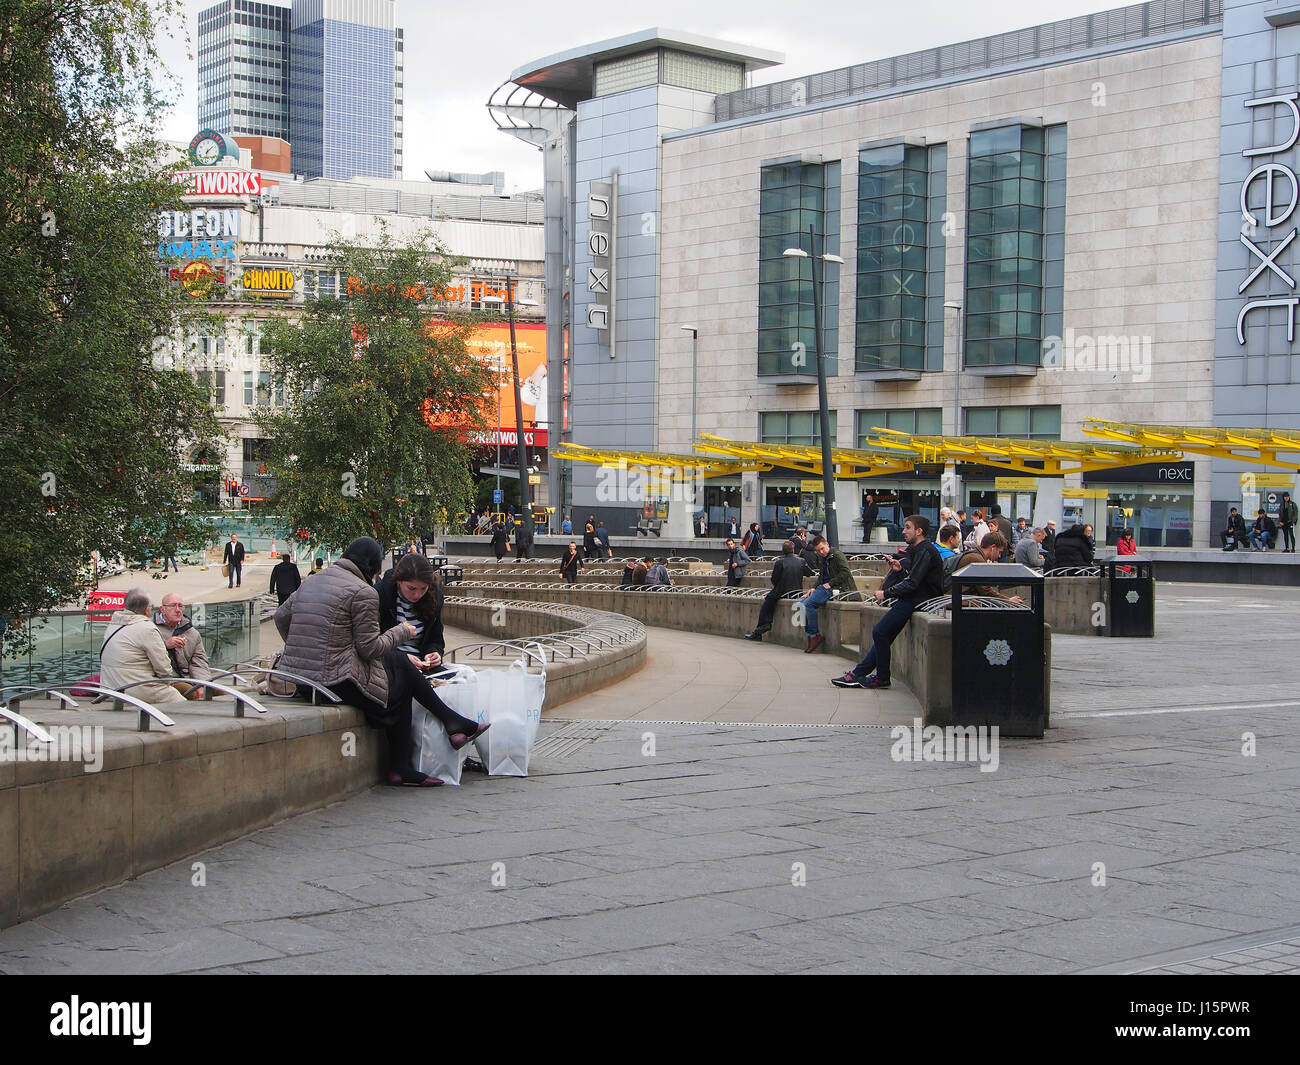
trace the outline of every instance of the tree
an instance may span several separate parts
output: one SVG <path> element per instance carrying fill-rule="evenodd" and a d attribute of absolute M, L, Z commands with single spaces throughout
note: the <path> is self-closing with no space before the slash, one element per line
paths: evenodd
<path fill-rule="evenodd" d="M 176 1 L 0 0 L 0 357 L 0 575 L 0 617 L 17 619 L 72 599 L 92 549 L 107 557 L 139 558 L 138 531 L 154 522 L 160 510 L 189 503 L 190 487 L 179 468 L 188 448 L 217 434 L 217 422 L 195 380 L 159 354 L 158 339 L 182 327 L 194 301 L 167 280 L 156 257 L 158 212 L 183 205 L 154 134 L 165 104 L 152 83 L 158 60 L 154 44 L 164 20 L 182 9 Z"/>
<path fill-rule="evenodd" d="M 274 375 L 284 383 L 286 406 L 265 412 L 260 423 L 271 444 L 270 469 L 277 479 L 277 508 L 292 528 L 308 530 L 314 542 L 338 549 L 362 534 L 396 545 L 469 507 L 474 499 L 467 431 L 485 426 L 485 397 L 492 389 L 491 371 L 469 352 L 465 342 L 477 318 L 449 313 L 433 296 L 446 288 L 453 264 L 433 238 L 424 234 L 407 246 L 398 246 L 384 229 L 372 249 L 341 241 L 331 246 L 332 261 L 347 282 L 344 297 L 309 299 L 299 321 L 273 320 L 263 334 L 262 349 Z"/>

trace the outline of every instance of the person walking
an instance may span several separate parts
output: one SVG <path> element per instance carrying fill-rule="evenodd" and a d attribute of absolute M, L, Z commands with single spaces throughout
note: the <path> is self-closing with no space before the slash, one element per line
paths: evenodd
<path fill-rule="evenodd" d="M 751 560 L 756 560 L 762 556 L 762 532 L 758 522 L 752 522 L 741 543 Z"/>
<path fill-rule="evenodd" d="M 507 530 L 503 522 L 498 521 L 492 526 L 491 537 L 491 542 L 497 561 L 501 562 L 505 554 L 510 550 Z"/>
<path fill-rule="evenodd" d="M 610 536 L 603 520 L 598 520 L 595 527 L 595 536 L 600 548 L 600 557 L 605 558 L 613 558 L 613 553 L 610 543 Z"/>
<path fill-rule="evenodd" d="M 889 560 L 891 573 L 882 587 L 872 594 L 878 603 L 890 602 L 890 611 L 872 628 L 872 646 L 862 660 L 849 672 L 830 681 L 834 686 L 846 688 L 888 689 L 891 685 L 890 660 L 892 642 L 906 625 L 917 604 L 942 595 L 943 564 L 934 545 L 927 537 L 932 523 L 924 515 L 912 515 L 905 518 L 902 537 L 908 546 L 904 558 L 895 557 Z"/>
<path fill-rule="evenodd" d="M 774 563 L 771 575 L 772 588 L 764 598 L 754 630 L 744 636 L 746 640 L 761 641 L 764 634 L 771 629 L 775 613 L 781 599 L 789 593 L 803 590 L 803 578 L 812 572 L 797 551 L 793 540 L 785 540 L 782 545 L 782 554 Z"/>
<path fill-rule="evenodd" d="M 584 535 L 584 540 L 583 555 L 584 561 L 592 559 L 597 559 L 601 557 L 601 553 L 599 548 L 594 525 L 589 521 L 586 525 Z"/>
<path fill-rule="evenodd" d="M 237 587 L 242 585 L 242 566 L 245 556 L 245 547 L 239 542 L 237 534 L 232 533 L 223 553 L 223 563 L 227 565 L 229 576 L 228 587 Z"/>
<path fill-rule="evenodd" d="M 302 578 L 297 566 L 286 554 L 273 569 L 270 578 L 269 591 L 278 595 L 278 603 L 282 603 L 301 586 Z"/>
<path fill-rule="evenodd" d="M 560 563 L 559 571 L 563 579 L 572 584 L 576 584 L 579 569 L 582 565 L 577 546 L 576 541 L 571 541 Z"/>
<path fill-rule="evenodd" d="M 1295 553 L 1296 545 L 1294 529 L 1300 518 L 1300 509 L 1291 497 L 1289 492 L 1284 492 L 1280 502 L 1278 524 L 1281 528 L 1284 539 L 1284 552 Z"/>
<path fill-rule="evenodd" d="M 729 537 L 725 543 L 726 548 L 729 553 L 726 564 L 727 570 L 726 586 L 730 587 L 739 585 L 744 576 L 748 564 L 750 560 L 745 550 L 737 545 L 734 539 Z"/>
<path fill-rule="evenodd" d="M 534 542 L 533 521 L 529 514 L 521 513 L 518 523 L 515 528 L 516 563 L 521 562 L 526 558 L 530 560 L 534 557 Z"/>

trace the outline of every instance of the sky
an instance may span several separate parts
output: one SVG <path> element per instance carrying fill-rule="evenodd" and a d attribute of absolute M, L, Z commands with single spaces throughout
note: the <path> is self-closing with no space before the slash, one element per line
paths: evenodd
<path fill-rule="evenodd" d="M 505 170 L 507 192 L 541 187 L 541 152 L 497 130 L 484 105 L 493 92 L 518 67 L 555 53 L 656 26 L 708 36 L 784 53 L 785 63 L 753 75 L 753 84 L 780 80 L 1122 6 L 1114 0 L 998 0 L 975 5 L 966 0 L 827 0 L 809 9 L 791 0 L 723 0 L 707 5 L 695 0 L 661 0 L 644 10 L 633 4 L 592 5 L 588 0 L 500 0 L 488 6 L 397 0 L 397 23 L 405 30 L 405 179 L 422 181 L 425 169 L 477 172 Z M 186 21 L 157 43 L 170 75 L 166 86 L 176 105 L 163 130 L 168 138 L 187 142 L 197 130 L 196 69 L 193 57 L 198 11 L 211 5 L 212 0 L 185 0 Z"/>

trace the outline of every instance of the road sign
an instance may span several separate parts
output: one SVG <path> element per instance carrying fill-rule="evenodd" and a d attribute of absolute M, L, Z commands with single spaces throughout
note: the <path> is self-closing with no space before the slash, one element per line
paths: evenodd
<path fill-rule="evenodd" d="M 499 504 L 503 502 L 504 492 L 502 489 L 494 489 L 493 494 L 493 500 L 494 504 Z"/>

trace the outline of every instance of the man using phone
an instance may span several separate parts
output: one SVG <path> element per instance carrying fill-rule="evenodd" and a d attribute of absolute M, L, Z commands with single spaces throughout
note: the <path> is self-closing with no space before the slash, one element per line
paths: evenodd
<path fill-rule="evenodd" d="M 943 563 L 933 543 L 927 539 L 931 523 L 924 515 L 910 515 L 905 521 L 902 534 L 907 546 L 906 554 L 888 559 L 891 571 L 881 588 L 872 594 L 878 603 L 891 602 L 890 610 L 872 629 L 872 646 L 862 661 L 846 674 L 830 681 L 835 687 L 885 689 L 890 687 L 890 651 L 892 642 L 905 626 L 917 604 L 942 595 Z"/>

